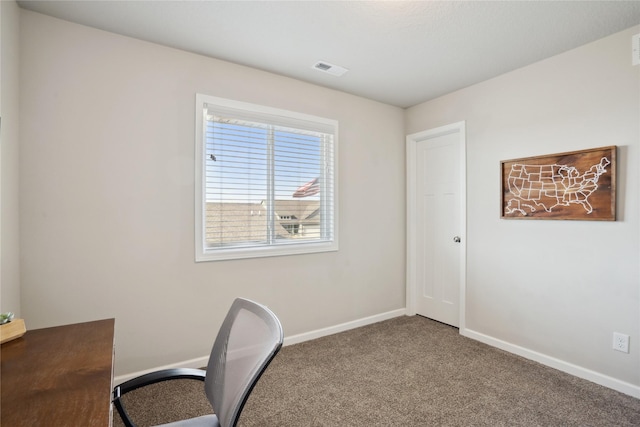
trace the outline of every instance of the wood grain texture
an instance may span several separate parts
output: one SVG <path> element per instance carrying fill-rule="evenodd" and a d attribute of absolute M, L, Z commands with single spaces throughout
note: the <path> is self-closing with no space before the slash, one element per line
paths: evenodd
<path fill-rule="evenodd" d="M 114 318 L 96 321 L 28 331 L 23 337 L 3 344 L 0 351 L 2 380 L 0 425 L 13 427 L 46 425 L 55 426 L 109 426 L 111 422 L 111 397 L 113 370 Z"/>
<path fill-rule="evenodd" d="M 604 147 L 571 152 L 501 161 L 501 218 L 506 219 L 549 219 L 572 220 L 593 220 L 616 221 L 616 146 Z"/>

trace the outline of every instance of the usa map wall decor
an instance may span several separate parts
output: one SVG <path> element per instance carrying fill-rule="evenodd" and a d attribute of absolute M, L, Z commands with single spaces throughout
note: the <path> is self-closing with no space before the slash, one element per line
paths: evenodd
<path fill-rule="evenodd" d="M 501 217 L 505 219 L 542 219 L 597 220 L 614 221 L 616 202 L 616 146 L 603 147 L 571 152 L 501 161 Z"/>

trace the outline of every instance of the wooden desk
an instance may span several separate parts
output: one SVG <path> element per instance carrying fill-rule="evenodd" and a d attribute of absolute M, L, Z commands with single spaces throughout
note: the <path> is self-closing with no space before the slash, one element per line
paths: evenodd
<path fill-rule="evenodd" d="M 113 372 L 114 337 L 114 319 L 103 320 L 35 330 L 28 330 L 23 337 L 2 344 L 0 351 L 1 367 L 1 403 L 0 425 L 10 427 L 31 426 L 110 426 L 112 421 L 111 410 L 111 396 Z"/>

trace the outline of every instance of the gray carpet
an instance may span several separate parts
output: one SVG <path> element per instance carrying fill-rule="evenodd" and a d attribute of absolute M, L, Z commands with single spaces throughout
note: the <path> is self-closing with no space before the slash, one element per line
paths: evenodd
<path fill-rule="evenodd" d="M 334 335 L 282 348 L 255 388 L 242 413 L 239 426 L 573 426 L 640 426 L 640 400 L 460 336 L 457 329 L 418 316 L 397 318 Z M 134 392 L 126 397 L 131 412 L 142 426 L 175 420 L 169 413 L 178 411 L 178 417 L 198 415 L 209 411 L 200 382 L 178 381 L 170 387 L 177 388 L 166 400 L 167 383 L 151 386 L 147 390 Z M 114 427 L 123 425 L 114 412 Z"/>

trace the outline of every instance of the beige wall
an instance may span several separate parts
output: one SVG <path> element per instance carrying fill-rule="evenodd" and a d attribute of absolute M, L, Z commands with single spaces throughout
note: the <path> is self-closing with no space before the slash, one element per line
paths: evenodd
<path fill-rule="evenodd" d="M 0 130 L 0 230 L 0 312 L 12 312 L 17 316 L 21 316 L 20 285 L 20 272 L 19 257 L 20 253 L 19 236 L 19 181 L 18 160 L 19 146 L 18 142 L 19 126 L 19 24 L 20 11 L 15 1 L 0 1 L 1 32 L 0 37 L 0 115 L 1 119 Z"/>
<path fill-rule="evenodd" d="M 467 151 L 467 262 L 466 327 L 469 333 L 495 343 L 506 343 L 512 349 L 519 347 L 545 356 L 548 360 L 556 359 L 636 386 L 640 385 L 639 220 L 638 212 L 640 129 L 640 67 L 631 65 L 631 35 L 640 32 L 640 26 L 409 109 L 406 114 L 406 130 L 409 134 L 466 119 Z M 499 162 L 508 159 L 576 150 L 610 145 L 618 145 L 618 222 L 548 221 L 512 221 L 499 219 L 500 187 Z M 625 354 L 611 350 L 613 331 L 631 334 L 631 353 Z"/>
<path fill-rule="evenodd" d="M 404 308 L 404 178 L 403 113 L 401 109 L 272 74 L 80 26 L 22 10 L 21 35 L 21 220 L 23 313 L 31 328 L 109 317 L 116 317 L 116 375 L 206 356 L 222 319 L 234 297 L 243 296 L 268 304 L 279 316 L 289 336 Z M 339 252 L 223 262 L 194 263 L 194 109 L 196 92 L 322 116 L 339 121 L 340 248 Z"/>

